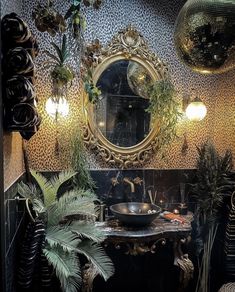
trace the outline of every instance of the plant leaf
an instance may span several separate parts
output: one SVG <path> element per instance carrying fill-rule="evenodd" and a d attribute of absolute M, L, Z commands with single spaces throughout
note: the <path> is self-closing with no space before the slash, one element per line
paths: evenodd
<path fill-rule="evenodd" d="M 97 270 L 97 271 L 104 279 L 106 282 L 114 273 L 114 268 L 113 264 L 111 260 L 106 254 L 102 247 L 99 244 L 95 243 L 95 244 L 88 240 L 83 240 L 78 246 L 77 248 L 78 252 L 86 256 L 88 260 L 92 261 L 91 262 Z"/>
<path fill-rule="evenodd" d="M 82 281 L 81 274 L 79 259 L 76 253 L 72 252 L 68 253 L 64 252 L 62 249 L 56 248 L 50 249 L 44 248 L 43 251 L 48 261 L 54 268 L 57 276 L 60 281 L 62 290 L 64 292 L 76 292 L 79 290 Z"/>
<path fill-rule="evenodd" d="M 45 52 L 46 56 L 47 55 L 55 61 L 56 61 L 56 64 L 60 64 L 61 62 L 61 60 L 57 57 L 47 50 L 42 51 Z"/>
<path fill-rule="evenodd" d="M 104 241 L 106 237 L 102 231 L 98 229 L 95 225 L 87 222 L 81 221 L 73 221 L 69 226 L 69 227 L 73 233 L 74 232 L 80 237 L 85 237 L 95 242 L 99 243 Z"/>
<path fill-rule="evenodd" d="M 77 246 L 81 241 L 78 237 L 77 234 L 71 232 L 70 229 L 65 226 L 61 227 L 62 226 L 55 226 L 47 228 L 46 239 L 47 242 L 50 247 L 52 248 L 60 246 L 64 251 L 69 252 L 73 251 L 75 250 Z"/>
<path fill-rule="evenodd" d="M 61 50 L 58 45 L 53 42 L 51 42 L 51 44 L 54 48 L 57 54 L 60 61 L 59 65 L 63 65 L 63 56 Z"/>

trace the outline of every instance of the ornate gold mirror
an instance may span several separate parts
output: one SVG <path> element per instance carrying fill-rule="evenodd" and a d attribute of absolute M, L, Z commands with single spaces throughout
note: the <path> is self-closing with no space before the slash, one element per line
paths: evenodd
<path fill-rule="evenodd" d="M 149 106 L 149 100 L 147 88 L 154 81 L 167 78 L 167 67 L 154 53 L 150 51 L 145 40 L 142 36 L 135 28 L 128 26 L 127 28 L 119 32 L 106 47 L 101 47 L 99 43 L 96 41 L 95 51 L 88 50 L 88 59 L 91 55 L 92 62 L 90 63 L 92 70 L 92 77 L 94 84 L 100 91 L 100 95 L 95 103 L 88 102 L 88 98 L 84 101 L 87 124 L 86 130 L 84 135 L 85 143 L 107 162 L 123 168 L 142 165 L 145 161 L 149 160 L 151 156 L 157 148 L 157 136 L 159 129 L 158 121 L 153 122 L 150 113 L 146 111 Z"/>

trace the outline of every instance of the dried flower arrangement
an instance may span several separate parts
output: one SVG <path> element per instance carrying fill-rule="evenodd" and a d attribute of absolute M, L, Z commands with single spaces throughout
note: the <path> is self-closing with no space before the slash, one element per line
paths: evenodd
<path fill-rule="evenodd" d="M 198 180 L 193 186 L 193 192 L 197 205 L 195 217 L 197 236 L 195 241 L 197 248 L 196 250 L 199 261 L 199 272 L 197 286 L 195 292 L 205 292 L 210 291 L 210 279 L 211 259 L 211 255 L 219 224 L 220 211 L 225 195 L 231 195 L 233 188 L 234 190 L 235 182 L 231 178 L 231 172 L 233 165 L 231 151 L 227 150 L 224 155 L 219 155 L 213 144 L 210 142 L 206 142 L 197 148 L 198 154 L 196 179 Z"/>

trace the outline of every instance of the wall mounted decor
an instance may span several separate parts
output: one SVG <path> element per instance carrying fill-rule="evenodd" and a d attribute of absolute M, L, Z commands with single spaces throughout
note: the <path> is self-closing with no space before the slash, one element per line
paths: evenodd
<path fill-rule="evenodd" d="M 2 48 L 3 56 L 2 60 L 3 74 L 3 92 L 4 114 L 4 126 L 7 131 L 19 131 L 22 137 L 28 141 L 38 129 L 40 123 L 40 119 L 36 107 L 36 95 L 34 87 L 35 74 L 34 59 L 38 53 L 38 46 L 35 38 L 31 33 L 27 24 L 13 12 L 3 17 L 1 25 L 2 33 Z"/>
<path fill-rule="evenodd" d="M 84 107 L 87 120 L 87 126 L 84 135 L 84 140 L 88 147 L 92 149 L 108 163 L 123 168 L 127 168 L 141 165 L 146 161 L 150 159 L 154 152 L 159 151 L 165 142 L 162 129 L 167 129 L 172 121 L 175 126 L 178 114 L 177 108 L 173 113 L 171 109 L 176 109 L 177 105 L 173 98 L 174 89 L 168 80 L 168 71 L 166 66 L 154 53 L 150 51 L 145 40 L 139 32 L 130 25 L 127 28 L 119 32 L 106 47 L 102 47 L 96 39 L 93 44 L 87 46 L 83 63 L 83 73 L 85 76 L 85 89 L 87 92 L 84 102 Z M 172 93 L 168 102 L 171 106 L 167 107 L 167 102 L 163 105 L 159 105 L 164 113 L 164 117 L 157 115 L 156 119 L 151 108 L 153 105 L 153 92 L 162 95 L 167 90 Z M 160 108 L 155 108 L 158 114 Z M 159 98 L 159 103 L 163 102 Z M 172 116 L 174 121 L 170 120 Z"/>
<path fill-rule="evenodd" d="M 174 37 L 176 50 L 180 59 L 193 70 L 203 73 L 219 73 L 227 71 L 235 67 L 234 51 L 235 37 L 235 1 L 219 0 L 188 0 L 180 12 L 176 21 Z"/>

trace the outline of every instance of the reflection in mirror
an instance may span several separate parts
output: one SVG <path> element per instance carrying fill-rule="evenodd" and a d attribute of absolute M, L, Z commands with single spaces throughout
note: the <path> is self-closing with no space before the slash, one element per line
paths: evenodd
<path fill-rule="evenodd" d="M 150 114 L 146 110 L 149 105 L 147 90 L 152 79 L 148 71 L 143 66 L 136 62 L 123 59 L 112 63 L 105 69 L 99 78 L 96 85 L 101 91 L 102 93 L 100 101 L 96 105 L 95 114 L 97 126 L 106 139 L 115 145 L 121 147 L 129 147 L 139 144 L 150 133 Z"/>

